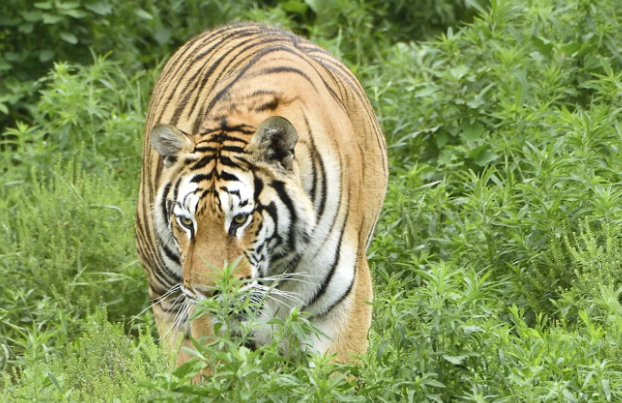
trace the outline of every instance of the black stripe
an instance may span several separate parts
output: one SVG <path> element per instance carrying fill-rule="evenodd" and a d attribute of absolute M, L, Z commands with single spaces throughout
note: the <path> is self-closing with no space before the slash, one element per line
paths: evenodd
<path fill-rule="evenodd" d="M 221 165 L 229 167 L 236 168 L 240 169 L 241 167 L 236 163 L 232 161 L 229 157 L 225 156 L 220 156 L 219 160 L 218 161 Z"/>
<path fill-rule="evenodd" d="M 225 73 L 236 71 L 236 68 L 230 68 L 231 64 L 239 58 L 244 53 L 251 49 L 268 43 L 272 43 L 281 41 L 281 38 L 276 38 L 261 39 L 260 41 L 247 46 L 234 55 L 220 71 L 217 77 L 213 77 L 212 74 L 217 66 L 234 50 L 238 50 L 238 47 L 252 41 L 255 37 L 238 44 L 234 47 L 228 50 L 210 69 L 210 73 L 205 76 L 198 91 L 196 89 L 196 84 L 193 90 L 197 95 L 190 110 L 195 110 L 199 98 L 198 94 L 202 92 L 205 85 L 208 81 L 212 81 L 212 86 L 208 94 L 212 91 L 221 80 Z M 206 109 L 201 108 L 201 113 L 195 123 L 194 131 L 197 132 L 202 120 L 201 116 L 204 111 L 212 111 L 215 104 L 214 100 L 217 100 L 227 94 L 231 86 L 240 76 L 238 76 L 214 97 Z"/>
<path fill-rule="evenodd" d="M 197 145 L 202 143 L 209 142 L 215 142 L 222 143 L 225 141 L 240 142 L 245 144 L 249 144 L 246 140 L 236 137 L 230 136 L 224 132 L 214 131 L 218 134 L 213 135 L 208 138 L 197 143 Z M 237 130 L 228 127 L 224 130 L 229 131 L 238 131 L 243 133 L 254 134 L 256 131 L 245 130 L 241 129 Z M 205 133 L 202 133 L 199 135 L 204 136 L 209 134 L 209 132 Z M 237 127 L 241 128 L 247 125 L 239 125 L 233 127 Z M 222 130 L 222 128 L 218 130 Z"/>
<path fill-rule="evenodd" d="M 173 193 L 173 200 L 176 204 L 177 202 L 177 201 L 179 193 L 179 188 L 181 180 L 181 177 L 179 177 L 175 183 Z"/>
<path fill-rule="evenodd" d="M 354 277 L 351 282 L 347 289 L 330 307 L 323 312 L 319 314 L 314 316 L 314 318 L 321 318 L 325 316 L 330 312 L 339 304 L 344 300 L 345 300 L 350 293 L 353 287 L 355 279 L 355 277 Z"/>
<path fill-rule="evenodd" d="M 218 171 L 216 174 L 217 178 L 222 179 L 226 181 L 239 181 L 239 178 L 235 175 L 231 173 L 224 171 L 222 171 L 219 175 Z"/>
<path fill-rule="evenodd" d="M 210 152 L 214 153 L 218 151 L 218 149 L 214 147 L 207 146 L 205 147 L 195 147 L 193 151 L 194 152 Z"/>
<path fill-rule="evenodd" d="M 145 238 L 145 234 L 137 232 L 137 237 L 139 245 L 146 245 L 148 250 L 148 254 L 151 256 L 150 259 L 153 263 L 150 268 L 149 273 L 155 277 L 162 285 L 169 288 L 178 282 L 176 281 L 171 281 L 170 277 L 174 278 L 177 276 L 173 273 L 166 267 L 162 257 L 160 255 L 159 251 L 152 242 L 146 242 Z M 165 273 L 162 273 L 162 268 L 163 268 Z M 167 277 L 167 273 L 171 275 Z M 143 253 L 145 252 L 143 249 Z"/>
<path fill-rule="evenodd" d="M 274 181 L 269 184 L 276 192 L 281 200 L 287 208 L 290 214 L 290 224 L 288 234 L 288 243 L 291 250 L 295 250 L 295 229 L 297 221 L 297 217 L 293 202 L 289 195 L 287 193 L 285 189 L 285 183 L 281 181 Z"/>
<path fill-rule="evenodd" d="M 358 272 L 357 270 L 361 256 L 358 252 L 357 254 L 356 261 L 353 269 L 354 271 L 353 275 L 352 280 L 347 289 L 334 303 L 323 312 L 315 316 L 315 318 L 321 318 L 325 316 L 330 312 L 338 305 L 348 297 L 353 288 Z M 365 258 L 364 256 L 363 254 L 363 258 Z"/>
<path fill-rule="evenodd" d="M 197 75 L 201 73 L 203 69 L 199 69 L 189 80 L 185 79 L 186 75 L 191 71 L 190 67 L 195 64 L 203 62 L 206 65 L 215 54 L 214 50 L 225 42 L 229 41 L 233 38 L 240 36 L 249 36 L 257 34 L 257 31 L 247 30 L 242 30 L 235 32 L 230 32 L 226 33 L 222 36 L 213 38 L 206 38 L 206 42 L 201 44 L 194 49 L 189 57 L 181 58 L 180 56 L 175 72 L 170 75 L 175 77 L 182 71 L 181 77 L 169 81 L 167 76 L 162 79 L 168 81 L 168 85 L 163 88 L 163 94 L 168 93 L 170 86 L 174 86 L 164 104 L 169 105 L 176 93 L 187 94 L 187 85 L 180 89 L 179 83 L 184 82 L 190 83 L 196 79 Z M 205 52 L 195 56 L 203 47 L 211 45 Z M 160 115 L 156 121 L 161 121 L 163 115 L 167 108 L 163 108 Z M 216 32 L 214 36 L 223 31 L 229 30 L 229 27 L 222 27 L 224 28 Z M 206 56 L 210 56 L 205 61 L 201 60 Z M 176 124 L 176 120 L 172 120 L 172 124 Z M 187 102 L 187 98 L 183 104 L 184 106 Z"/>
<path fill-rule="evenodd" d="M 246 97 L 250 100 L 254 98 L 264 95 L 272 95 L 276 97 L 278 97 L 282 96 L 282 93 L 275 91 L 271 90 L 259 89 L 255 91 Z"/>
<path fill-rule="evenodd" d="M 147 269 L 149 274 L 150 282 L 152 277 L 162 284 L 166 285 L 170 283 L 166 278 L 162 278 L 156 270 L 159 266 L 164 265 L 163 258 L 161 257 L 155 241 L 152 241 L 155 236 L 155 230 L 150 225 L 150 220 L 151 214 L 147 217 L 141 218 L 140 213 L 137 217 L 137 228 L 136 235 L 139 254 L 145 260 L 148 265 Z M 143 213 L 150 210 L 143 210 Z"/>
<path fill-rule="evenodd" d="M 150 295 L 156 294 L 156 297 L 150 299 L 153 302 L 170 290 L 170 288 L 162 287 L 158 287 L 154 284 L 150 283 L 148 285 Z"/>
<path fill-rule="evenodd" d="M 198 36 L 190 41 L 184 48 L 175 54 L 171 60 L 167 63 L 167 70 L 171 70 L 162 73 L 167 73 L 164 78 L 168 78 L 169 74 L 177 75 L 181 69 L 184 61 L 189 60 L 196 61 L 202 59 L 205 55 L 225 41 L 241 33 L 247 32 L 251 35 L 259 32 L 257 30 L 245 29 L 242 28 L 252 28 L 249 26 L 241 26 L 237 27 L 224 25 L 223 27 L 210 31 Z M 181 59 L 197 40 L 203 40 L 205 41 L 197 46 L 188 57 Z M 197 57 L 195 57 L 199 51 L 209 44 L 214 44 L 212 48 L 202 53 Z M 168 63 L 176 63 L 170 68 L 168 68 Z M 174 71 L 173 72 L 173 67 L 180 67 Z M 218 42 L 214 43 L 217 39 L 221 39 Z M 235 29 L 240 28 L 239 31 Z"/>
<path fill-rule="evenodd" d="M 319 162 L 319 175 L 321 179 L 321 189 L 320 202 L 317 219 L 317 223 L 319 224 L 323 215 L 326 206 L 328 189 L 327 188 L 327 179 L 325 167 L 321 154 L 318 151 L 316 146 L 314 137 L 312 132 L 310 126 L 308 126 L 308 131 L 310 139 L 311 146 L 313 150 L 313 154 L 316 155 Z M 308 123 L 305 116 L 305 121 Z"/>
<path fill-rule="evenodd" d="M 354 92 L 365 109 L 366 114 L 365 114 L 370 126 L 374 131 L 375 136 L 378 147 L 386 152 L 386 144 L 380 131 L 378 130 L 374 112 L 360 84 L 354 75 L 342 65 L 335 60 L 328 60 L 321 58 L 313 58 L 319 61 L 321 65 L 325 68 L 327 72 L 331 75 L 331 71 L 336 74 L 341 78 L 340 82 L 343 83 L 343 82 L 347 83 Z M 387 171 L 385 156 L 383 155 L 381 159 L 383 166 L 383 170 Z M 347 91 L 344 92 L 347 97 Z"/>
<path fill-rule="evenodd" d="M 280 238 L 280 235 L 278 233 L 278 211 L 274 202 L 271 202 L 268 206 L 260 205 L 257 210 L 261 213 L 265 210 L 270 216 L 274 223 L 275 228 L 274 229 L 274 233 L 268 238 L 266 238 L 265 242 L 261 245 L 257 245 L 257 251 L 261 250 L 261 247 L 265 245 L 269 240 L 276 238 Z"/>
<path fill-rule="evenodd" d="M 221 147 L 221 151 L 233 152 L 238 153 L 247 153 L 243 147 L 233 146 L 224 145 Z"/>
<path fill-rule="evenodd" d="M 161 202 L 161 213 L 162 213 L 165 220 L 167 227 L 170 223 L 170 215 L 168 210 L 167 197 L 171 187 L 172 186 L 170 182 L 165 185 L 163 192 L 163 196 Z"/>
<path fill-rule="evenodd" d="M 286 274 L 296 273 L 299 264 L 302 259 L 302 254 L 296 253 L 292 254 L 290 253 L 285 255 L 281 256 L 276 260 L 271 261 L 271 266 L 284 266 L 284 269 L 280 271 L 277 275 L 281 274 L 286 273 L 279 281 L 276 288 L 280 288 L 290 279 Z M 285 262 L 279 262 L 279 260 L 285 260 Z"/>
<path fill-rule="evenodd" d="M 234 79 L 230 82 L 212 98 L 206 110 L 211 111 L 217 103 L 223 98 L 236 83 L 239 80 L 244 77 L 247 72 L 257 63 L 264 57 L 269 55 L 272 53 L 280 51 L 286 51 L 292 52 L 292 50 L 285 48 L 281 46 L 276 46 L 274 47 L 264 48 L 255 55 L 239 72 Z M 237 67 L 238 66 L 234 66 L 231 70 L 236 71 Z"/>
<path fill-rule="evenodd" d="M 309 143 L 305 143 L 309 151 L 310 157 L 312 164 L 311 170 L 312 176 L 312 184 L 310 192 L 310 197 L 312 204 L 315 209 L 316 201 L 315 203 L 316 195 L 317 175 L 316 160 L 317 156 L 315 147 L 312 147 Z M 312 142 L 312 135 L 310 125 L 305 113 L 303 116 L 308 135 Z"/>
<path fill-rule="evenodd" d="M 267 111 L 267 110 L 272 111 L 278 108 L 280 99 L 276 98 L 271 101 L 263 104 L 255 109 L 255 112 L 258 113 L 262 112 Z"/>
<path fill-rule="evenodd" d="M 341 257 L 341 247 L 344 234 L 345 230 L 345 219 L 344 224 L 341 230 L 339 240 L 337 246 L 336 252 L 335 259 L 330 269 L 328 274 L 321 283 L 320 288 L 316 291 L 311 300 L 306 306 L 304 310 L 310 306 L 314 304 L 323 296 L 327 289 L 333 277 Z M 347 214 L 346 217 L 347 220 Z"/>
<path fill-rule="evenodd" d="M 172 261 L 179 265 L 180 261 L 179 256 L 169 249 L 167 245 L 165 245 L 164 241 L 158 236 L 157 236 L 161 249 L 168 258 Z"/>
<path fill-rule="evenodd" d="M 225 125 L 221 125 L 221 130 L 228 132 L 239 132 L 245 134 L 254 134 L 256 130 L 254 126 L 246 124 L 240 124 L 232 126 Z M 247 141 L 236 137 L 227 137 L 226 140 L 242 142 L 247 144 Z"/>
<path fill-rule="evenodd" d="M 299 69 L 293 67 L 283 66 L 275 67 L 262 69 L 255 73 L 248 75 L 243 78 L 247 79 L 260 78 L 267 75 L 287 73 L 291 74 L 295 74 L 307 80 L 316 92 L 318 91 L 313 81 L 306 73 Z"/>
<path fill-rule="evenodd" d="M 152 274 L 161 284 L 166 285 L 170 282 L 165 278 L 161 278 L 158 273 L 153 270 L 159 266 L 159 262 L 162 258 L 158 254 L 155 248 L 153 248 L 153 243 L 147 242 L 145 238 L 147 234 L 142 231 L 137 231 L 136 233 L 138 248 L 140 254 L 144 259 L 148 261 L 149 265 L 150 278 Z"/>
<path fill-rule="evenodd" d="M 350 212 L 350 193 L 348 190 L 348 200 L 346 208 L 346 214 L 340 231 L 340 235 L 336 251 L 335 259 L 330 269 L 328 274 L 323 281 L 320 287 L 316 292 L 311 300 L 305 308 L 309 307 L 319 300 L 325 293 L 333 277 L 340 260 L 341 254 L 341 247 Z"/>
<path fill-rule="evenodd" d="M 252 167 L 249 161 L 245 158 L 238 155 L 234 155 L 232 156 L 235 160 L 239 161 L 237 162 L 240 167 L 241 168 L 248 171 L 252 169 Z"/>
<path fill-rule="evenodd" d="M 211 59 L 218 53 L 214 51 L 218 44 L 213 46 L 195 59 L 190 61 L 193 64 L 199 62 L 202 57 L 209 54 L 209 57 L 204 62 L 204 67 L 200 69 L 189 79 L 185 82 L 187 83 L 183 88 L 180 93 L 185 95 L 183 99 L 179 102 L 177 107 L 171 120 L 171 124 L 176 125 L 180 118 L 182 113 L 188 104 L 191 97 L 195 96 L 189 111 L 194 111 L 205 86 L 212 78 L 213 74 L 218 67 L 229 54 L 234 51 L 242 44 L 247 43 L 255 39 L 255 32 L 246 32 L 237 35 L 233 34 L 227 37 L 226 41 L 230 43 L 235 38 L 253 36 L 243 41 L 232 48 L 228 49 L 226 53 L 210 64 Z M 220 80 L 222 70 L 217 79 L 213 81 L 214 85 Z M 201 122 L 200 114 L 196 121 Z M 183 77 L 177 82 L 183 82 Z M 204 68 L 209 66 L 206 72 Z M 195 126 L 193 133 L 197 131 Z M 186 69 L 190 70 L 189 65 Z M 198 78 L 200 74 L 201 79 Z"/>
<path fill-rule="evenodd" d="M 261 192 L 263 189 L 264 184 L 262 180 L 255 175 L 254 176 L 254 199 L 255 203 L 259 203 L 259 196 Z"/>
<path fill-rule="evenodd" d="M 193 177 L 190 182 L 194 183 L 198 183 L 204 180 L 211 180 L 213 176 L 213 172 L 211 172 L 207 174 L 199 174 Z"/>
<path fill-rule="evenodd" d="M 215 155 L 207 155 L 199 160 L 199 161 L 190 168 L 192 170 L 196 170 L 204 167 L 208 164 L 213 160 L 215 159 Z"/>

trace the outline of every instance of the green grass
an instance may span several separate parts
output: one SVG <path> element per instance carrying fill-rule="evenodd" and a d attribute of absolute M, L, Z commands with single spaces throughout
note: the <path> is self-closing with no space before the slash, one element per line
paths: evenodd
<path fill-rule="evenodd" d="M 375 287 L 374 313 L 369 350 L 357 365 L 339 365 L 293 348 L 284 357 L 276 346 L 299 332 L 314 335 L 314 330 L 299 311 L 283 323 L 274 323 L 275 342 L 254 352 L 245 348 L 242 339 L 226 335 L 197 350 L 197 360 L 176 370 L 159 346 L 150 310 L 136 316 L 149 305 L 145 276 L 135 254 L 133 226 L 140 162 L 141 133 L 152 84 L 161 64 L 151 63 L 171 51 L 166 46 L 141 70 L 135 67 L 136 48 L 120 47 L 116 54 L 92 56 L 86 65 L 58 62 L 44 78 L 23 122 L 8 126 L 0 139 L 0 350 L 0 395 L 4 401 L 131 402 L 139 401 L 324 402 L 341 401 L 486 402 L 622 402 L 622 122 L 619 114 L 622 97 L 622 11 L 616 1 L 495 0 L 490 2 L 429 0 L 417 6 L 405 1 L 377 2 L 339 0 L 337 9 L 330 1 L 264 1 L 254 7 L 222 8 L 223 18 L 260 20 L 283 24 L 307 35 L 343 59 L 359 77 L 376 109 L 388 142 L 392 173 L 385 205 L 369 255 Z M 200 29 L 195 17 L 174 14 L 171 24 L 182 27 L 189 37 Z M 203 309 L 230 321 L 227 304 L 215 301 Z M 190 383 L 191 377 L 207 366 L 213 374 L 203 386 Z M 151 2 L 147 7 L 152 16 L 169 9 Z M 24 116 L 24 109 L 14 110 L 10 116 Z M 128 28 L 127 35 L 147 35 Z M 123 43 L 140 43 L 141 36 Z"/>

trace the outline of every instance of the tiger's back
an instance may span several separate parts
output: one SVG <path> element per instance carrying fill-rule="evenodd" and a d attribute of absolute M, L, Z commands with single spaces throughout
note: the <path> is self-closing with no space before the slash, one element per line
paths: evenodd
<path fill-rule="evenodd" d="M 384 199 L 388 173 L 385 142 L 370 104 L 357 80 L 346 67 L 321 48 L 286 31 L 258 24 L 242 24 L 222 27 L 196 37 L 176 52 L 165 66 L 154 89 L 146 125 L 136 230 L 138 251 L 149 278 L 150 295 L 155 300 L 179 285 L 185 289 L 193 268 L 189 268 L 189 252 L 198 239 L 188 235 L 188 246 L 174 219 L 175 214 L 168 202 L 185 203 L 200 193 L 205 200 L 197 201 L 193 219 L 197 237 L 201 231 L 199 212 L 210 209 L 197 206 L 237 202 L 236 211 L 243 209 L 242 199 L 255 206 L 246 225 L 257 224 L 267 234 L 242 242 L 243 234 L 233 241 L 248 261 L 250 276 L 259 279 L 294 272 L 310 281 L 283 281 L 278 288 L 297 296 L 297 304 L 288 299 L 279 302 L 291 305 L 300 305 L 311 314 L 317 326 L 333 339 L 313 346 L 320 351 L 336 351 L 340 359 L 347 360 L 347 352 L 360 352 L 366 348 L 366 335 L 371 321 L 371 308 L 364 302 L 372 300 L 371 280 L 365 254 Z M 282 171 L 288 152 L 275 143 L 266 155 L 255 150 L 261 146 L 253 138 L 263 123 L 276 116 L 284 118 L 296 131 L 291 169 Z M 155 126 L 176 128 L 191 140 L 186 154 L 166 157 L 149 140 Z M 172 323 L 180 313 L 178 301 L 164 298 L 154 309 L 161 332 L 163 323 Z M 222 207 L 210 207 L 215 217 L 221 217 L 230 234 L 233 223 Z M 262 314 L 266 319 L 288 313 L 267 302 Z M 268 162 L 259 170 L 253 159 L 259 154 L 278 162 L 272 171 Z M 195 325 L 205 334 L 209 333 L 207 322 Z M 257 341 L 267 340 L 269 335 L 257 334 Z M 268 159 L 259 156 L 259 166 Z M 273 226 L 272 233 L 263 227 Z M 222 264 L 220 255 L 213 258 Z M 168 137 L 163 134 L 165 148 Z"/>

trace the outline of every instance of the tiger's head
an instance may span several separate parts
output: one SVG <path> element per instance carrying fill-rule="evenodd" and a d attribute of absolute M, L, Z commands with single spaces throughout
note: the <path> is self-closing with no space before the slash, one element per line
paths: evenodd
<path fill-rule="evenodd" d="M 274 116 L 268 118 L 256 128 L 245 125 L 234 135 L 224 130 L 213 130 L 207 134 L 190 136 L 173 126 L 158 124 L 151 130 L 151 145 L 161 155 L 165 167 L 164 184 L 157 192 L 154 208 L 156 229 L 166 256 L 169 269 L 182 279 L 181 289 L 190 300 L 209 297 L 218 269 L 242 256 L 242 262 L 233 274 L 252 286 L 263 280 L 285 272 L 307 246 L 315 226 L 315 215 L 311 201 L 302 188 L 298 165 L 294 158 L 294 149 L 298 141 L 298 135 L 293 125 L 284 117 Z"/>

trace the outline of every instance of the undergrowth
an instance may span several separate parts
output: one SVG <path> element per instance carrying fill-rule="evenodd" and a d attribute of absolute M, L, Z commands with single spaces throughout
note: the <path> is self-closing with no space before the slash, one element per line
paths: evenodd
<path fill-rule="evenodd" d="M 133 225 L 140 166 L 141 134 L 152 83 L 166 54 L 201 29 L 196 13 L 186 17 L 178 10 L 198 4 L 180 2 L 167 21 L 156 4 L 142 2 L 134 16 L 152 21 L 144 30 L 119 24 L 104 42 L 81 37 L 80 46 L 93 43 L 94 54 L 74 60 L 62 43 L 55 54 L 63 55 L 38 82 L 35 95 L 0 100 L 13 108 L 0 142 L 0 271 L 4 285 L 0 290 L 0 395 L 4 401 L 131 402 L 141 401 L 374 402 L 605 402 L 622 401 L 622 221 L 620 89 L 622 85 L 622 9 L 612 0 L 427 1 L 417 7 L 406 1 L 295 1 L 239 2 L 240 8 L 223 7 L 205 24 L 251 19 L 285 25 L 308 36 L 344 60 L 359 77 L 376 110 L 388 142 L 391 176 L 384 209 L 369 255 L 376 292 L 369 351 L 347 366 L 305 352 L 303 335 L 318 336 L 303 312 L 294 312 L 287 321 L 252 325 L 273 327 L 274 342 L 255 351 L 246 348 L 247 335 L 227 332 L 196 348 L 194 361 L 177 369 L 158 345 L 146 289 L 146 277 L 135 256 Z M 233 320 L 229 304 L 216 299 L 202 309 L 226 322 Z M 113 16 L 126 10 L 115 1 L 102 1 L 69 9 L 91 10 L 107 4 Z M 205 367 L 212 371 L 202 385 L 190 382 Z M 79 17 L 77 29 L 90 28 L 91 14 Z M 149 48 L 155 52 L 138 64 L 137 55 Z M 32 54 L 41 56 L 40 42 L 32 42 Z M 116 53 L 104 54 L 111 46 L 123 37 Z M 222 291 L 235 291 L 237 284 L 221 283 Z M 169 25 L 183 30 L 164 38 Z M 50 28 L 36 21 L 32 29 Z M 292 340 L 303 344 L 283 349 Z"/>

